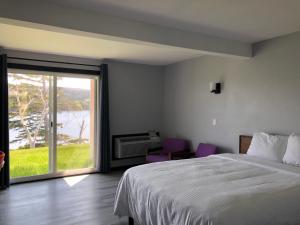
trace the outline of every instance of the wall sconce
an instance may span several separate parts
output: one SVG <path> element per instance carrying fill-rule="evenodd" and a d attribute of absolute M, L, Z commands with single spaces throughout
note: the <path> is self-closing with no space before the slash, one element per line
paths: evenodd
<path fill-rule="evenodd" d="M 219 82 L 211 82 L 210 85 L 210 92 L 216 94 L 220 94 L 221 92 L 221 83 Z"/>

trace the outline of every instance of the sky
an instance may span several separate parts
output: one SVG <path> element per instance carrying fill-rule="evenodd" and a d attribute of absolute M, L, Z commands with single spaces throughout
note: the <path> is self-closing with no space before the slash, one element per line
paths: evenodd
<path fill-rule="evenodd" d="M 57 86 L 60 87 L 78 88 L 83 89 L 89 90 L 90 88 L 90 79 L 82 78 L 75 78 L 63 77 L 62 79 L 58 79 L 57 82 Z"/>
<path fill-rule="evenodd" d="M 77 78 L 65 77 L 61 77 L 57 79 L 57 86 L 60 87 L 75 88 L 89 90 L 90 88 L 90 83 L 91 79 L 83 78 Z M 9 73 L 8 80 L 9 83 L 14 84 L 20 83 L 20 82 L 13 79 L 12 76 L 13 73 Z M 14 73 L 19 76 L 28 76 L 29 74 Z M 34 84 L 34 82 L 28 81 L 25 82 L 27 83 Z M 36 74 L 35 75 L 36 77 Z"/>

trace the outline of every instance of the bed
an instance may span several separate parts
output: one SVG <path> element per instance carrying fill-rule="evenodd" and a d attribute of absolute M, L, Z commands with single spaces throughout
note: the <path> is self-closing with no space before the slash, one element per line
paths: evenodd
<path fill-rule="evenodd" d="M 144 225 L 272 225 L 281 225 L 285 224 L 292 225 L 300 224 L 300 167 L 292 166 L 248 156 L 246 153 L 251 141 L 251 136 L 240 136 L 240 154 L 222 154 L 201 158 L 189 159 L 142 165 L 130 169 L 125 172 L 119 184 L 115 200 L 114 213 L 119 216 L 130 216 L 129 222 Z"/>

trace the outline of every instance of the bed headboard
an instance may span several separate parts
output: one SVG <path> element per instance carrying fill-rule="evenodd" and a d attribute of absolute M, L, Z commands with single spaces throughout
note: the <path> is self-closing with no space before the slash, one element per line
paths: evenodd
<path fill-rule="evenodd" d="M 246 154 L 251 143 L 252 137 L 253 136 L 241 135 L 239 137 L 239 153 L 242 154 Z"/>

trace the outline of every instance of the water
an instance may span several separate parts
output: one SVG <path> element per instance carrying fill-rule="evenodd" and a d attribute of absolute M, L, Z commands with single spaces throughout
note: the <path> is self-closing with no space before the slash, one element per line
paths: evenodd
<path fill-rule="evenodd" d="M 86 110 L 87 111 L 66 111 L 57 113 L 57 134 L 64 134 L 69 136 L 72 138 L 77 138 L 79 137 L 80 127 L 83 120 L 85 121 L 85 128 L 82 136 L 83 138 L 88 140 L 90 137 L 90 111 Z M 26 139 L 21 141 L 15 142 L 14 143 L 10 143 L 10 149 L 17 149 L 22 146 L 26 144 L 27 143 Z M 10 129 L 9 132 L 10 137 L 10 141 L 15 139 L 18 135 L 18 131 L 15 129 Z"/>

